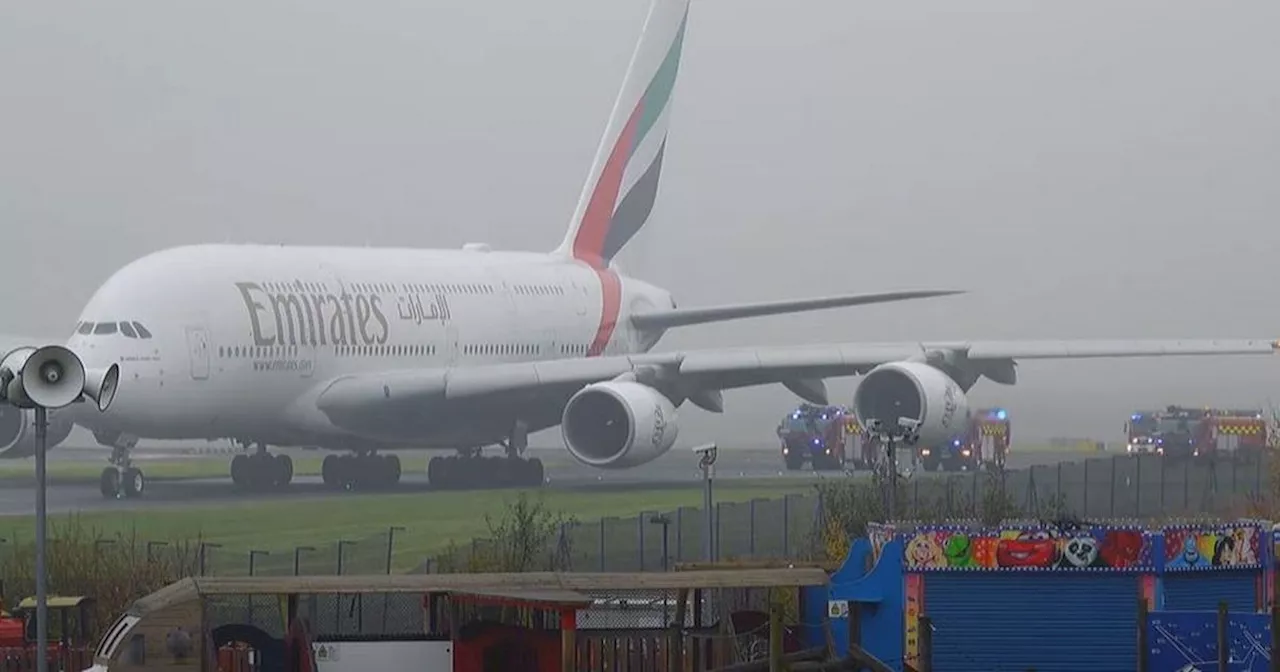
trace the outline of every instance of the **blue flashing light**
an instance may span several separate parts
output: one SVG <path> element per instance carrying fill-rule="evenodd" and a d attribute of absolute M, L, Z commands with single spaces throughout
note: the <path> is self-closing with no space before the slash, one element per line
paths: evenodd
<path fill-rule="evenodd" d="M 959 439 L 956 439 L 952 441 L 954 446 L 959 446 L 961 445 L 961 441 Z"/>
<path fill-rule="evenodd" d="M 1142 415 L 1140 414 L 1133 414 L 1131 417 L 1132 420 L 1140 420 L 1142 419 Z"/>
<path fill-rule="evenodd" d="M 997 419 L 1001 420 L 1005 420 L 1007 417 L 1007 412 L 1003 409 L 998 409 L 995 414 Z"/>
<path fill-rule="evenodd" d="M 792 418 L 797 419 L 799 419 L 802 415 L 800 411 L 796 411 L 792 414 Z"/>

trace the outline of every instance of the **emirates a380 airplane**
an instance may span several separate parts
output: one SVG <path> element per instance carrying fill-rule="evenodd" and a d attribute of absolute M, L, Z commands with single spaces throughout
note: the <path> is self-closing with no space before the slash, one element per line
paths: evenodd
<path fill-rule="evenodd" d="M 690 0 L 655 0 L 565 238 L 551 253 L 498 252 L 481 243 L 458 250 L 386 249 L 249 245 L 204 245 L 169 249 L 138 259 L 112 275 L 90 300 L 68 345 L 92 368 L 119 362 L 122 377 L 113 405 L 104 413 L 65 409 L 115 451 L 101 481 L 104 496 L 137 496 L 146 489 L 143 474 L 127 457 L 137 439 L 232 438 L 259 449 L 233 458 L 230 473 L 237 484 L 259 487 L 289 483 L 293 471 L 288 456 L 268 454 L 267 446 L 313 446 L 346 453 L 325 457 L 324 481 L 335 486 L 386 486 L 400 479 L 399 461 L 376 451 L 396 447 L 458 450 L 457 456 L 431 458 L 428 469 L 431 483 L 448 486 L 542 483 L 542 464 L 522 458 L 527 433 L 560 425 L 566 449 L 580 462 L 603 469 L 627 468 L 653 460 L 671 448 L 677 437 L 676 409 L 686 402 L 720 413 L 723 390 L 778 382 L 814 403 L 826 403 L 825 376 L 864 375 L 853 402 L 859 420 L 914 423 L 922 441 L 940 440 L 968 419 L 966 393 L 982 376 L 1003 384 L 1015 383 L 1015 359 L 1176 355 L 1271 354 L 1271 340 L 1189 341 L 1089 341 L 842 344 L 651 352 L 666 329 L 705 322 L 937 295 L 947 292 L 895 293 L 700 309 L 678 308 L 668 291 L 618 273 L 610 261 L 648 220 L 656 195 Z M 507 457 L 480 457 L 479 446 L 504 445 Z"/>

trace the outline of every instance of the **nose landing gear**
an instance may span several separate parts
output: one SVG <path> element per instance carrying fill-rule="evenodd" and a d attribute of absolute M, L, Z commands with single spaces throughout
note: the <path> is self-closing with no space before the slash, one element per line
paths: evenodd
<path fill-rule="evenodd" d="M 146 490 L 146 480 L 142 470 L 132 465 L 129 453 L 138 440 L 117 438 L 108 444 L 112 446 L 112 453 L 109 459 L 109 466 L 105 467 L 100 475 L 100 492 L 104 498 L 113 499 L 141 497 Z"/>

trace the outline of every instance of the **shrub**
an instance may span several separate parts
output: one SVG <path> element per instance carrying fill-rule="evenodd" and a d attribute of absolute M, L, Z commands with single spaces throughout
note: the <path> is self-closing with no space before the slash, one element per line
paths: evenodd
<path fill-rule="evenodd" d="M 467 550 L 452 542 L 436 559 L 437 571 L 448 573 L 457 572 L 519 572 L 568 570 L 571 556 L 571 541 L 568 535 L 559 534 L 564 527 L 577 524 L 576 518 L 548 509 L 541 493 L 532 500 L 526 492 L 520 492 L 515 500 L 505 502 L 503 510 L 497 517 L 486 513 L 485 521 L 489 536 L 472 540 Z"/>
<path fill-rule="evenodd" d="M 70 515 L 63 521 L 51 520 L 48 531 L 46 559 L 48 595 L 87 596 L 97 600 L 92 616 L 94 629 L 105 627 L 136 600 L 180 578 L 194 574 L 198 541 L 153 546 L 149 557 L 146 542 L 138 538 L 136 530 L 107 537 L 85 526 L 78 516 Z M 6 605 L 16 605 L 22 598 L 35 596 L 35 546 L 33 537 L 10 540 L 0 561 L 3 596 Z"/>

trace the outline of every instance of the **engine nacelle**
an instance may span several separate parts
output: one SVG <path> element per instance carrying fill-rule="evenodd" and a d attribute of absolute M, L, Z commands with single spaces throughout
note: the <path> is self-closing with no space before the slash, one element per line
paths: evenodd
<path fill-rule="evenodd" d="M 35 454 L 35 429 L 33 411 L 21 409 L 0 402 L 0 459 L 13 459 L 30 457 Z M 47 447 L 51 449 L 65 440 L 69 436 L 74 425 L 69 421 L 57 418 L 57 411 L 49 411 L 46 441 Z"/>
<path fill-rule="evenodd" d="M 573 457 L 586 465 L 607 469 L 629 468 L 650 462 L 669 450 L 674 443 L 678 433 L 676 408 L 668 398 L 653 388 L 636 382 L 611 381 L 588 385 L 570 398 L 563 412 L 561 429 L 566 447 Z"/>
<path fill-rule="evenodd" d="M 866 427 L 869 421 L 878 420 L 886 427 L 898 428 L 900 418 L 908 418 L 918 423 L 918 441 L 920 445 L 936 445 L 950 439 L 966 430 L 970 419 L 970 411 L 966 395 L 957 383 L 943 372 L 927 364 L 915 362 L 895 362 L 880 365 L 868 373 L 859 384 L 853 399 L 853 409 L 861 426 Z"/>

